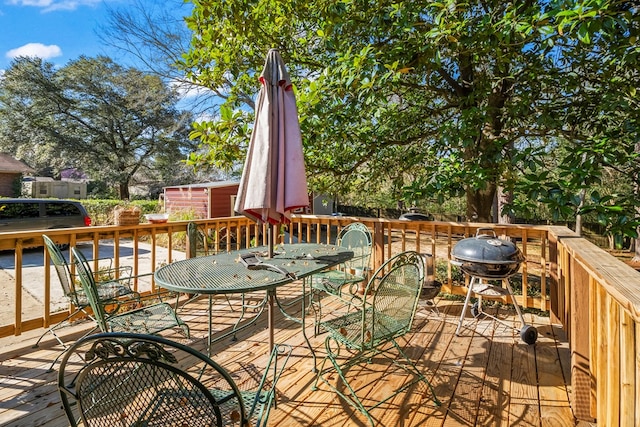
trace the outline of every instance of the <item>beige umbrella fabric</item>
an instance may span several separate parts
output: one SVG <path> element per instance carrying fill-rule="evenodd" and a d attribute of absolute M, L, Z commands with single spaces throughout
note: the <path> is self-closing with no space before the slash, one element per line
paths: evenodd
<path fill-rule="evenodd" d="M 307 186 L 301 135 L 295 98 L 289 74 L 278 51 L 272 48 L 268 53 L 263 71 L 260 77 L 262 86 L 258 96 L 255 122 L 236 200 L 235 210 L 259 223 L 268 223 L 274 225 L 290 222 L 291 211 L 309 205 Z"/>

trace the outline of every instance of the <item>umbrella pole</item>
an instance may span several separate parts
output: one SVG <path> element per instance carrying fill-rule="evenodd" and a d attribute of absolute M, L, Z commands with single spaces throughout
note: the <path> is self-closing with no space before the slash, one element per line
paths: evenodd
<path fill-rule="evenodd" d="M 274 347 L 274 330 L 273 326 L 274 322 L 273 314 L 274 306 L 275 294 L 275 290 L 270 290 L 267 292 L 268 304 L 268 313 L 269 335 L 269 349 L 271 353 Z M 268 257 L 269 259 L 273 258 L 274 254 L 274 225 L 268 223 Z"/>
<path fill-rule="evenodd" d="M 273 229 L 274 225 L 270 224 L 268 224 L 267 234 L 268 242 L 268 258 L 273 258 L 274 254 L 274 231 Z"/>

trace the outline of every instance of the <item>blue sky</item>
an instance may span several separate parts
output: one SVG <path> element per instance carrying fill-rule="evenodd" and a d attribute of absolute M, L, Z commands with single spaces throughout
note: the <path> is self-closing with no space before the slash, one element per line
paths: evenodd
<path fill-rule="evenodd" d="M 92 56 L 104 54 L 113 58 L 118 62 L 122 61 L 121 52 L 110 46 L 103 46 L 98 35 L 99 27 L 105 25 L 108 15 L 108 10 L 124 8 L 133 4 L 135 0 L 0 0 L 0 70 L 4 70 L 9 66 L 14 56 L 38 56 L 61 67 L 81 55 Z M 143 4 L 161 2 L 166 0 L 140 0 Z"/>

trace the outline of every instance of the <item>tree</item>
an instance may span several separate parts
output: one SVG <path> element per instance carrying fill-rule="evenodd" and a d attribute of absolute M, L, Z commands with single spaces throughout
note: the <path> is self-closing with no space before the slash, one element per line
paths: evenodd
<path fill-rule="evenodd" d="M 158 170 L 155 166 L 172 164 L 174 172 L 181 167 L 177 159 L 186 158 L 186 153 L 194 149 L 187 136 L 192 117 L 175 109 L 176 93 L 157 77 L 148 75 L 133 68 L 122 68 L 107 57 L 80 58 L 57 70 L 51 64 L 35 58 L 19 58 L 13 62 L 5 74 L 0 87 L 0 115 L 3 124 L 2 145 L 13 152 L 34 152 L 39 167 L 51 162 L 56 168 L 73 167 L 86 171 L 93 179 L 104 181 L 115 186 L 120 198 L 129 199 L 129 187 L 137 174 L 154 177 Z M 170 175 L 165 168 L 164 175 Z"/>
<path fill-rule="evenodd" d="M 151 4 L 138 0 L 123 7 L 110 9 L 108 20 L 101 29 L 101 38 L 104 43 L 122 51 L 130 58 L 135 58 L 138 67 L 142 67 L 148 73 L 159 77 L 174 88 L 180 94 L 182 101 L 197 119 L 193 124 L 195 128 L 193 135 L 197 134 L 201 118 L 212 117 L 222 117 L 227 113 L 225 108 L 220 109 L 220 103 L 227 98 L 226 87 L 217 88 L 208 88 L 203 86 L 196 80 L 189 78 L 175 65 L 181 61 L 182 54 L 188 49 L 191 35 L 185 24 L 183 14 L 190 12 L 191 6 L 180 0 L 174 0 Z M 195 174 L 197 179 L 217 179 L 221 176 L 239 175 L 234 161 L 221 163 L 200 161 L 203 156 L 210 157 L 208 150 L 194 150 L 190 155 L 187 163 L 195 167 L 191 172 Z M 230 141 L 225 145 L 228 149 L 232 144 L 234 133 L 226 135 L 227 125 L 222 123 L 219 141 Z M 250 94 L 242 94 L 243 101 L 253 109 L 253 103 Z"/>
<path fill-rule="evenodd" d="M 577 215 L 577 221 L 586 213 L 603 225 L 611 235 L 622 233 L 632 236 L 636 236 L 638 198 L 629 179 L 639 176 L 636 145 L 640 137 L 638 133 L 638 102 L 635 95 L 640 81 L 637 61 L 640 50 L 636 42 L 640 28 L 637 6 L 630 2 L 575 2 L 573 6 L 556 13 L 556 24 L 560 34 L 554 40 L 554 51 L 564 69 L 557 83 L 569 96 L 570 102 L 559 117 L 563 138 L 555 140 L 554 154 L 557 160 L 550 165 L 547 156 L 530 156 L 530 165 L 524 178 L 518 184 L 521 197 L 542 200 L 552 211 L 554 218 L 570 218 Z M 606 180 L 608 175 L 616 178 Z"/>
<path fill-rule="evenodd" d="M 127 58 L 134 59 L 137 68 L 163 79 L 165 83 L 171 85 L 182 95 L 189 97 L 189 108 L 196 115 L 215 109 L 216 103 L 215 97 L 219 97 L 221 93 L 204 88 L 196 82 L 185 78 L 184 74 L 174 66 L 181 60 L 181 56 L 188 48 L 191 34 L 184 22 L 184 14 L 190 13 L 191 7 L 182 0 L 172 0 L 152 3 L 137 0 L 119 8 L 109 8 L 108 19 L 100 28 L 100 38 L 103 43 L 123 52 Z"/>
<path fill-rule="evenodd" d="M 407 201 L 428 193 L 438 199 L 465 194 L 468 219 L 491 222 L 496 192 L 525 194 L 521 183 L 525 176 L 540 187 L 551 185 L 542 174 L 532 173 L 531 167 L 543 159 L 562 141 L 587 141 L 599 119 L 586 114 L 595 101 L 585 86 L 585 79 L 608 86 L 596 69 L 586 67 L 576 74 L 576 67 L 588 64 L 600 47 L 589 44 L 596 34 L 606 34 L 616 46 L 634 46 L 625 39 L 638 33 L 631 2 L 507 2 L 495 1 L 477 2 L 377 1 L 349 0 L 334 2 L 292 0 L 253 2 L 233 0 L 222 3 L 204 0 L 197 2 L 187 23 L 194 33 L 190 50 L 180 64 L 192 79 L 210 88 L 225 88 L 227 110 L 249 112 L 242 95 L 257 90 L 256 74 L 260 72 L 267 48 L 278 47 L 289 66 L 296 86 L 308 168 L 312 186 L 321 191 L 330 188 L 344 193 L 356 185 L 372 193 L 391 181 L 393 188 L 403 188 Z M 198 160 L 223 163 L 242 158 L 246 140 L 241 129 L 251 122 L 251 115 L 227 113 L 225 117 L 198 127 L 194 134 L 211 150 Z M 566 180 L 566 193 L 577 194 L 601 173 L 603 165 L 595 161 L 591 170 L 596 175 Z M 565 126 L 575 108 L 581 112 L 577 126 Z M 572 214 L 592 208 L 593 204 L 572 207 Z M 507 210 L 519 207 L 516 194 Z"/>

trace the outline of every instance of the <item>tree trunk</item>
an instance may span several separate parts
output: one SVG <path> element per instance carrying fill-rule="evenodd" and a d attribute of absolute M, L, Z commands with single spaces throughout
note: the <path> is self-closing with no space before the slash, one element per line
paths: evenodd
<path fill-rule="evenodd" d="M 121 200 L 129 200 L 130 196 L 129 190 L 128 183 L 119 183 L 119 195 Z"/>
<path fill-rule="evenodd" d="M 582 236 L 582 214 L 577 214 L 576 217 L 575 227 L 575 231 L 578 236 Z M 580 192 L 579 197 L 579 203 L 578 210 L 579 210 L 583 207 L 585 198 L 586 196 L 586 189 L 582 189 Z"/>
<path fill-rule="evenodd" d="M 631 262 L 640 263 L 640 237 L 636 237 L 632 245 L 633 247 L 634 245 L 634 255 Z M 640 226 L 637 230 L 637 232 L 640 236 Z"/>
<path fill-rule="evenodd" d="M 513 200 L 513 193 L 505 190 L 502 186 L 498 186 L 496 193 L 497 194 L 496 201 L 495 218 L 498 218 L 497 223 L 504 224 L 510 224 L 514 223 L 515 218 L 509 214 L 503 215 L 502 213 L 504 206 L 509 205 Z"/>
<path fill-rule="evenodd" d="M 476 191 L 469 189 L 466 190 L 466 200 L 467 204 L 466 209 L 467 220 L 473 222 L 480 222 L 491 223 L 492 221 L 491 214 L 496 191 L 496 185 L 488 183 L 485 189 Z"/>

